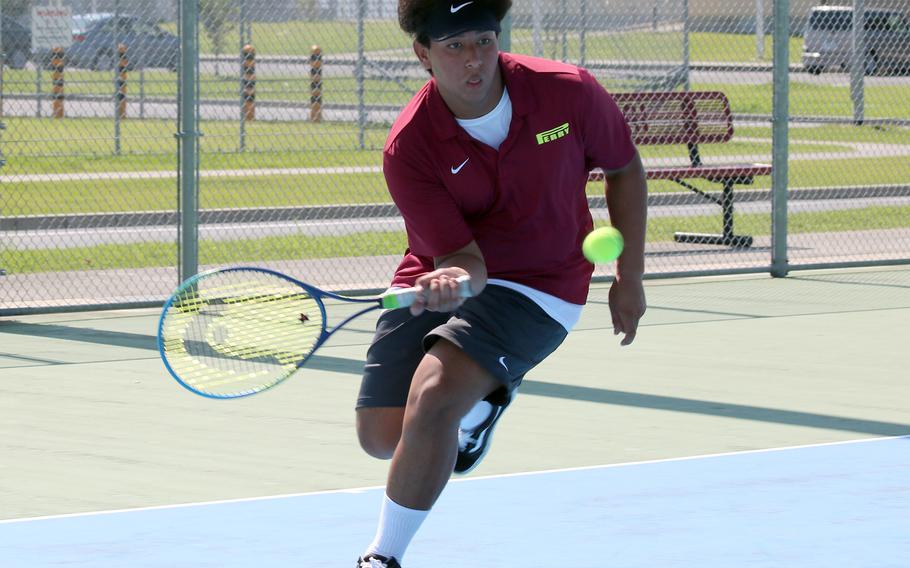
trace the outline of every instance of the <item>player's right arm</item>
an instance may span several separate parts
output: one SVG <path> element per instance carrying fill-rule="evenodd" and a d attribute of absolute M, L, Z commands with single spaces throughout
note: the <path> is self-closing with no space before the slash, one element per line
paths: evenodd
<path fill-rule="evenodd" d="M 433 160 L 432 139 L 404 140 L 399 138 L 386 145 L 383 170 L 390 194 L 404 220 L 410 249 L 414 254 L 434 259 L 435 269 L 417 278 L 413 284 L 424 292 L 410 310 L 415 316 L 425 310 L 438 311 L 452 311 L 464 301 L 457 292 L 456 278 L 466 275 L 470 276 L 473 295 L 479 294 L 486 285 L 487 273 L 483 255 L 473 236 L 472 231 L 459 205 L 447 189 Z"/>
<path fill-rule="evenodd" d="M 411 314 L 418 315 L 425 310 L 445 312 L 454 311 L 464 302 L 464 298 L 458 293 L 458 286 L 454 279 L 467 274 L 471 279 L 471 290 L 473 295 L 479 294 L 486 285 L 487 271 L 482 252 L 476 242 L 472 240 L 470 243 L 448 254 L 434 257 L 436 269 L 418 278 L 414 284 L 421 291 L 416 302 L 411 305 Z"/>

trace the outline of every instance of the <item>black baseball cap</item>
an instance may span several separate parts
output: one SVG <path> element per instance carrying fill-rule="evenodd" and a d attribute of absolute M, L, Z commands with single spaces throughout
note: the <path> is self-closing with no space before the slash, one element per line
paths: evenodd
<path fill-rule="evenodd" d="M 494 11 L 484 2 L 476 0 L 448 0 L 435 2 L 432 9 L 427 18 L 423 30 L 432 41 L 441 41 L 468 31 L 493 31 L 498 34 L 502 29 Z"/>

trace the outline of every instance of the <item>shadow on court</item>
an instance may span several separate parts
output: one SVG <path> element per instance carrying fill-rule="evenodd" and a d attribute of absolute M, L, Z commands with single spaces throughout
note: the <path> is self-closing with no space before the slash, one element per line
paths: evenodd
<path fill-rule="evenodd" d="M 526 378 L 520 390 L 520 394 L 635 408 L 669 411 L 771 423 L 799 426 L 880 436 L 898 436 L 910 434 L 910 424 L 858 419 L 806 412 L 798 412 L 765 407 L 712 402 L 700 400 L 549 382 Z M 156 337 L 152 335 L 95 329 L 89 329 L 46 323 L 7 322 L 0 324 L 0 333 L 12 334 L 148 350 L 158 352 Z M 362 359 L 315 354 L 307 364 L 308 368 L 357 376 L 361 376 L 364 364 Z M 737 318 L 768 317 L 738 312 L 722 312 L 726 316 Z M 697 313 L 717 315 L 721 312 L 697 309 Z M 67 363 L 43 361 L 49 364 L 65 364 Z M 882 284 L 869 283 L 877 287 Z M 814 279 L 801 278 L 810 282 Z"/>

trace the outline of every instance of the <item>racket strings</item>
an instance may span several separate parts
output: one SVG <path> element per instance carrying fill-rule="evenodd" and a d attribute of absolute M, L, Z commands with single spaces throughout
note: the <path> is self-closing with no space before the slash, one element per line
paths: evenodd
<path fill-rule="evenodd" d="M 317 345 L 324 326 L 324 316 L 319 302 L 297 285 L 272 275 L 261 273 L 231 272 L 200 279 L 179 293 L 167 312 L 162 324 L 162 345 L 168 362 L 176 373 L 194 389 L 216 396 L 230 396 L 264 389 L 290 375 Z"/>

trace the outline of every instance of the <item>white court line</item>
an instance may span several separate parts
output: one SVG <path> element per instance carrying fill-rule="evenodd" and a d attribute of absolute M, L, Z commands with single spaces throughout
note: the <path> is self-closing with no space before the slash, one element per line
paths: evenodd
<path fill-rule="evenodd" d="M 515 477 L 605 469 L 716 458 L 721 457 L 765 453 L 823 447 L 902 439 L 910 439 L 910 435 L 903 436 L 889 436 L 832 442 L 748 450 L 691 456 L 589 466 L 501 474 L 463 478 L 453 478 L 449 483 L 459 483 Z M 109 510 L 31 517 L 18 519 L 0 520 L 0 525 L 48 520 L 95 516 L 122 513 L 187 508 L 191 507 L 273 500 L 330 494 L 359 493 L 384 488 L 384 485 L 354 488 L 327 490 L 268 496 L 231 499 Z"/>

